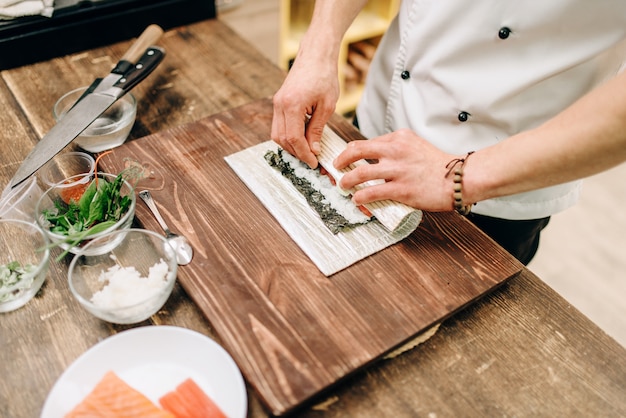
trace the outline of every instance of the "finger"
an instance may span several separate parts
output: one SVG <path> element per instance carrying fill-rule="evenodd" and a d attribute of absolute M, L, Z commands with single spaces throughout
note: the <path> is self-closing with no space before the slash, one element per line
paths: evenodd
<path fill-rule="evenodd" d="M 311 168 L 317 168 L 318 162 L 316 155 L 310 150 L 308 143 L 303 136 L 302 139 L 295 142 L 290 143 L 293 150 L 292 154 L 305 163 Z"/>
<path fill-rule="evenodd" d="M 320 151 L 320 144 L 323 133 L 325 122 L 315 111 L 310 118 L 307 125 L 306 130 L 306 138 L 310 149 L 315 155 L 319 155 Z"/>
<path fill-rule="evenodd" d="M 356 168 L 345 173 L 341 178 L 339 182 L 339 186 L 344 190 L 349 190 L 354 188 L 355 186 L 371 179 L 371 173 L 368 173 L 368 168 L 370 167 L 364 166 L 356 167 Z"/>
<path fill-rule="evenodd" d="M 270 135 L 272 140 L 276 142 L 279 146 L 289 153 L 295 155 L 293 148 L 292 149 L 291 144 L 287 139 L 287 116 L 283 110 L 283 108 L 280 104 L 275 102 L 274 105 L 274 111 L 272 121 L 272 126 Z"/>
<path fill-rule="evenodd" d="M 377 139 L 351 141 L 348 143 L 346 148 L 343 152 L 339 154 L 333 163 L 336 169 L 342 169 L 357 161 L 365 159 L 366 160 L 380 160 L 384 152 L 384 148 L 383 143 Z"/>
<path fill-rule="evenodd" d="M 312 114 L 307 125 L 306 136 L 311 150 L 315 155 L 319 155 L 320 151 L 320 144 L 326 124 L 334 112 L 334 108 L 326 105 L 318 106 Z"/>
<path fill-rule="evenodd" d="M 272 122 L 272 139 L 280 145 L 284 150 L 313 167 L 317 167 L 317 159 L 314 154 L 310 151 L 305 135 L 305 119 L 302 113 L 299 117 L 297 113 L 291 111 L 283 112 L 276 110 Z"/>
<path fill-rule="evenodd" d="M 389 200 L 401 201 L 402 199 L 400 193 L 398 193 L 397 186 L 390 182 L 383 183 L 366 187 L 355 192 L 352 197 L 352 201 L 357 205 L 362 205 L 376 201 Z"/>
<path fill-rule="evenodd" d="M 362 164 L 344 174 L 339 182 L 340 187 L 345 190 L 349 190 L 360 184 L 374 180 L 388 180 L 394 178 L 395 174 L 393 168 L 390 168 L 383 164 Z"/>
<path fill-rule="evenodd" d="M 293 119 L 293 125 L 288 125 L 291 127 L 297 125 L 303 127 L 299 132 L 300 136 L 288 136 L 287 141 L 293 151 L 293 155 L 295 156 L 312 168 L 317 168 L 318 162 L 316 155 L 312 151 L 307 138 L 307 132 L 309 129 L 307 125 L 307 114 L 303 113 L 297 120 Z"/>

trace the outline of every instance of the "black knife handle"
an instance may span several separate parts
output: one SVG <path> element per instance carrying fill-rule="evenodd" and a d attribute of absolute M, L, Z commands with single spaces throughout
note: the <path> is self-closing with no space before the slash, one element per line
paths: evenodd
<path fill-rule="evenodd" d="M 126 73 L 131 70 L 134 66 L 132 62 L 124 60 L 120 60 L 116 65 L 111 71 L 111 73 L 122 75 Z"/>
<path fill-rule="evenodd" d="M 123 75 L 127 73 L 134 65 L 135 62 L 139 60 L 146 49 L 159 41 L 163 33 L 163 29 L 155 24 L 151 24 L 146 28 L 126 52 L 111 72 L 116 74 Z"/>
<path fill-rule="evenodd" d="M 129 91 L 141 81 L 147 77 L 158 65 L 162 60 L 166 52 L 160 47 L 151 46 L 153 47 L 148 48 L 144 54 L 130 70 L 126 74 L 112 86 L 121 88 L 125 93 Z"/>

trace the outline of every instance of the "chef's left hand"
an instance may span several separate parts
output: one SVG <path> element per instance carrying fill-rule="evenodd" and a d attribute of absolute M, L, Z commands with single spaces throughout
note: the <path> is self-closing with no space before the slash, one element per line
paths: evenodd
<path fill-rule="evenodd" d="M 456 156 L 446 154 L 410 130 L 403 129 L 373 139 L 349 142 L 347 148 L 336 159 L 334 164 L 337 169 L 345 168 L 350 164 L 361 159 L 377 160 L 377 163 L 361 165 L 344 175 L 339 185 L 344 189 L 351 189 L 358 184 L 375 179 L 383 179 L 387 182 L 364 188 L 354 193 L 353 202 L 358 205 L 388 199 L 400 202 L 416 208 L 428 211 L 447 211 L 453 208 L 453 183 L 451 177 L 446 178 L 446 164 Z"/>

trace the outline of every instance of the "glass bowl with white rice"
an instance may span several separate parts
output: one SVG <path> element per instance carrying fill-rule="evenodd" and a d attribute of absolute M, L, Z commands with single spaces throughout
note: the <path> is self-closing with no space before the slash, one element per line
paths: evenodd
<path fill-rule="evenodd" d="M 143 321 L 158 312 L 169 298 L 175 283 L 178 267 L 174 250 L 163 236 L 151 231 L 132 228 L 124 231 L 116 231 L 91 241 L 75 255 L 70 264 L 68 273 L 69 287 L 76 300 L 88 311 L 95 316 L 108 322 L 119 324 L 131 324 Z M 93 254 L 88 248 L 93 245 L 98 246 L 98 240 L 110 240 L 114 238 L 119 244 L 104 253 Z M 118 237 L 111 236 L 118 233 Z"/>

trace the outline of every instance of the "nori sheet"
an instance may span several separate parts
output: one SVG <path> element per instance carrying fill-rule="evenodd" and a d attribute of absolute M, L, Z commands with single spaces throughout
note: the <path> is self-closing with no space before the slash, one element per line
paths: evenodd
<path fill-rule="evenodd" d="M 322 193 L 314 188 L 308 180 L 296 176 L 293 169 L 282 157 L 283 150 L 279 148 L 277 152 L 270 150 L 263 156 L 269 165 L 280 171 L 282 175 L 286 177 L 306 199 L 309 204 L 319 215 L 323 222 L 334 235 L 346 229 L 360 225 L 351 223 L 328 203 L 324 201 L 325 197 Z M 319 172 L 319 168 L 315 169 Z"/>

